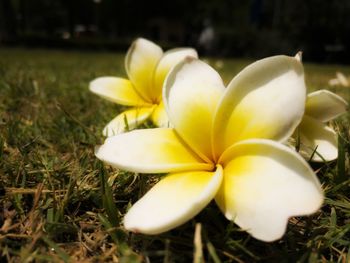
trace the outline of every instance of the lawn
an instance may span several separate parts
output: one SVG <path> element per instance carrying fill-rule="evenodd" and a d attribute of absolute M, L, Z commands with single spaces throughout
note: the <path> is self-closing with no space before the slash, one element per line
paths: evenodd
<path fill-rule="evenodd" d="M 124 54 L 15 49 L 0 49 L 0 261 L 20 262 L 203 262 L 272 262 L 350 262 L 350 240 L 349 115 L 342 116 L 332 123 L 340 133 L 339 162 L 312 164 L 324 188 L 326 197 L 324 205 L 320 211 L 309 217 L 297 217 L 290 220 L 285 236 L 277 242 L 265 243 L 256 240 L 225 219 L 213 202 L 193 219 L 180 227 L 160 235 L 150 236 L 129 233 L 122 228 L 122 219 L 127 209 L 147 191 L 158 179 L 159 175 L 145 176 L 113 169 L 99 161 L 94 155 L 94 147 L 104 141 L 101 131 L 105 124 L 124 108 L 99 98 L 88 91 L 88 82 L 99 76 L 125 76 L 124 63 Z M 328 86 L 328 80 L 334 77 L 337 70 L 350 76 L 350 68 L 338 65 L 305 64 L 306 84 L 311 91 L 325 88 L 342 95 L 346 100 L 350 100 L 349 88 Z M 214 65 L 222 64 L 219 70 L 226 83 L 250 61 L 233 59 L 220 61 L 208 59 Z"/>

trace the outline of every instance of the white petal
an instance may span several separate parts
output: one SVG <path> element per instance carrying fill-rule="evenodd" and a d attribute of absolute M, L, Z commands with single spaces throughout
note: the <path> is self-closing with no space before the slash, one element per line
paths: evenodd
<path fill-rule="evenodd" d="M 133 42 L 127 53 L 125 61 L 125 65 L 128 76 L 130 80 L 133 84 L 136 90 L 143 98 L 145 100 L 149 102 L 154 102 L 158 99 L 159 95 L 157 97 L 153 97 L 153 93 L 154 86 L 153 82 L 154 74 L 156 67 L 159 61 L 163 54 L 162 50 L 159 46 L 152 42 L 143 38 L 139 38 Z"/>
<path fill-rule="evenodd" d="M 348 103 L 341 97 L 327 90 L 321 90 L 308 94 L 306 102 L 305 114 L 323 122 L 329 121 L 343 114 L 347 111 L 348 107 Z"/>
<path fill-rule="evenodd" d="M 197 58 L 198 56 L 197 51 L 191 48 L 175 48 L 177 49 L 172 49 L 165 52 L 163 56 L 160 60 L 156 68 L 155 75 L 154 74 L 155 80 L 154 78 L 155 85 L 154 89 L 155 95 L 161 96 L 162 92 L 162 88 L 166 77 L 170 70 L 176 65 L 180 62 L 186 57 L 190 56 L 191 57 Z"/>
<path fill-rule="evenodd" d="M 154 107 L 145 107 L 141 108 L 135 108 L 128 110 L 125 111 L 121 113 L 111 121 L 107 124 L 103 131 L 103 135 L 108 137 L 113 136 L 126 131 L 131 130 L 142 124 L 144 122 L 150 117 L 154 110 Z"/>
<path fill-rule="evenodd" d="M 211 136 L 213 116 L 218 103 L 224 91 L 224 85 L 218 73 L 208 65 L 201 61 L 190 57 L 187 58 L 174 67 L 169 74 L 166 80 L 163 92 L 163 98 L 168 115 L 171 123 L 179 134 L 194 151 L 204 159 L 208 161 L 212 159 Z"/>
<path fill-rule="evenodd" d="M 198 170 L 210 170 L 214 168 L 213 164 L 205 163 L 186 146 L 182 142 L 176 134 L 173 129 L 159 128 L 151 129 L 136 130 L 107 138 L 104 144 L 97 148 L 95 154 L 101 160 L 111 165 L 124 170 L 142 173 L 161 173 L 185 171 Z"/>
<path fill-rule="evenodd" d="M 217 158 L 226 149 L 234 143 L 238 141 L 253 138 L 261 138 L 277 140 L 285 140 L 289 138 L 297 126 L 300 122 L 304 112 L 306 93 L 306 89 L 304 79 L 303 67 L 300 61 L 294 57 L 280 56 L 274 56 L 256 62 L 243 69 L 229 84 L 216 112 L 213 129 L 214 143 L 215 152 Z"/>
<path fill-rule="evenodd" d="M 336 72 L 336 76 L 342 86 L 347 87 L 349 87 L 349 82 L 345 75 L 344 74 L 340 72 Z"/>
<path fill-rule="evenodd" d="M 335 131 L 320 121 L 312 118 L 305 115 L 299 127 L 300 145 L 300 153 L 308 160 L 312 156 L 312 161 L 320 162 L 327 161 L 331 161 L 337 159 L 338 155 L 338 150 L 337 135 Z"/>
<path fill-rule="evenodd" d="M 222 169 L 219 165 L 216 172 L 201 172 L 197 171 L 171 174 L 167 176 L 158 183 L 129 210 L 125 217 L 124 222 L 125 228 L 132 231 L 147 234 L 158 234 L 174 228 L 184 223 L 189 220 L 201 211 L 214 197 L 219 187 L 222 180 Z"/>
<path fill-rule="evenodd" d="M 134 89 L 132 84 L 129 80 L 121 78 L 113 77 L 99 77 L 90 82 L 89 87 L 90 91 L 108 100 L 118 104 L 129 106 L 137 106 L 150 105 L 145 101 L 138 95 Z"/>
<path fill-rule="evenodd" d="M 294 216 L 308 215 L 317 211 L 320 207 L 323 201 L 323 195 L 320 184 L 315 174 L 305 161 L 295 152 L 289 148 L 279 143 L 273 141 L 261 139 L 243 141 L 234 145 L 224 153 L 220 161 L 223 165 L 224 169 L 224 177 L 223 182 L 216 198 L 217 203 L 228 219 L 232 220 L 243 229 L 250 233 L 255 238 L 265 241 L 273 241 L 282 237 L 286 229 L 288 218 Z"/>

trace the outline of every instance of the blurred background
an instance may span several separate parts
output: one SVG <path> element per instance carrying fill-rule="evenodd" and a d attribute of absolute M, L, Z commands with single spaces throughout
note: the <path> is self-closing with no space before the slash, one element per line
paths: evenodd
<path fill-rule="evenodd" d="M 301 49 L 304 53 L 304 58 L 310 61 L 333 63 L 350 63 L 350 0 L 325 1 L 321 0 L 252 0 L 246 1 L 224 0 L 178 0 L 174 1 L 154 0 L 145 1 L 137 0 L 0 0 L 0 46 L 20 46 L 25 47 L 94 50 L 120 50 L 125 51 L 133 39 L 140 36 L 148 38 L 166 48 L 177 46 L 192 46 L 197 47 L 201 55 L 257 58 L 282 53 L 292 55 Z"/>

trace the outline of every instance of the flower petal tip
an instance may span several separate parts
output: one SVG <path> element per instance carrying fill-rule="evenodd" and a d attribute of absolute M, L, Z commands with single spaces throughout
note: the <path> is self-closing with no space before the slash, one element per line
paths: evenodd
<path fill-rule="evenodd" d="M 184 59 L 185 63 L 190 63 L 196 60 L 197 60 L 199 59 L 193 56 L 186 56 Z"/>
<path fill-rule="evenodd" d="M 151 227 L 144 226 L 139 227 L 137 226 L 137 222 L 133 222 L 133 219 L 129 220 L 127 216 L 124 219 L 123 223 L 124 227 L 125 230 L 131 232 L 135 234 L 139 234 L 154 235 L 160 234 L 161 233 L 166 231 L 158 231 L 154 229 Z"/>
<path fill-rule="evenodd" d="M 225 215 L 226 219 L 230 221 L 233 221 L 233 217 L 231 213 L 227 211 L 224 215 Z"/>
<path fill-rule="evenodd" d="M 106 78 L 110 78 L 108 77 L 98 77 L 100 78 L 96 78 L 89 82 L 89 91 L 97 95 L 100 95 L 101 91 L 101 82 L 103 81 L 100 81 Z"/>
<path fill-rule="evenodd" d="M 300 62 L 302 62 L 302 51 L 300 51 L 295 55 L 295 59 L 296 59 Z"/>
<path fill-rule="evenodd" d="M 98 145 L 94 147 L 94 153 L 97 158 L 101 160 L 103 160 L 100 158 L 100 154 L 99 154 L 101 149 L 103 145 Z"/>
<path fill-rule="evenodd" d="M 143 232 L 141 231 L 136 227 L 130 226 L 129 223 L 124 220 L 123 225 L 124 223 L 124 229 L 131 232 L 136 234 L 141 233 Z"/>
<path fill-rule="evenodd" d="M 94 93 L 95 88 L 95 84 L 94 86 L 96 79 L 95 79 L 89 82 L 89 90 Z"/>

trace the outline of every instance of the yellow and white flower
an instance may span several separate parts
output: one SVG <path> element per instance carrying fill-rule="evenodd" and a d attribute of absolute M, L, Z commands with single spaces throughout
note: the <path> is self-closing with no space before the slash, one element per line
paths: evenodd
<path fill-rule="evenodd" d="M 94 93 L 108 100 L 121 105 L 132 106 L 132 108 L 121 113 L 115 118 L 104 128 L 103 133 L 106 136 L 110 136 L 124 132 L 127 128 L 132 129 L 150 118 L 157 127 L 170 127 L 169 122 L 162 101 L 162 87 L 166 76 L 170 69 L 187 56 L 197 57 L 197 52 L 191 48 L 179 48 L 170 50 L 164 53 L 160 47 L 151 41 L 139 37 L 131 46 L 128 51 L 125 60 L 125 68 L 129 79 L 108 76 L 104 77 L 100 77 L 90 82 L 89 89 Z"/>
<path fill-rule="evenodd" d="M 226 89 L 220 77 L 214 69 L 197 59 L 187 58 L 176 66 L 169 74 L 163 88 L 163 98 L 169 118 L 174 128 L 161 128 L 137 130 L 107 138 L 104 144 L 96 149 L 96 157 L 118 168 L 140 173 L 170 173 L 163 178 L 129 210 L 124 219 L 125 228 L 132 231 L 148 234 L 157 234 L 179 226 L 197 214 L 213 199 L 228 219 L 233 221 L 256 238 L 265 241 L 272 241 L 278 239 L 284 234 L 289 217 L 314 213 L 321 207 L 323 195 L 319 181 L 305 160 L 293 150 L 279 142 L 287 140 L 300 122 L 304 112 L 306 94 L 302 63 L 294 57 L 276 56 L 257 61 L 242 70 L 231 82 Z"/>
<path fill-rule="evenodd" d="M 318 162 L 335 160 L 338 156 L 337 133 L 326 123 L 345 113 L 348 107 L 348 103 L 341 97 L 327 90 L 320 90 L 310 93 L 307 97 L 304 116 L 293 137 L 295 139 L 299 136 L 300 152 L 306 159 L 310 159 L 312 156 L 312 161 Z"/>

